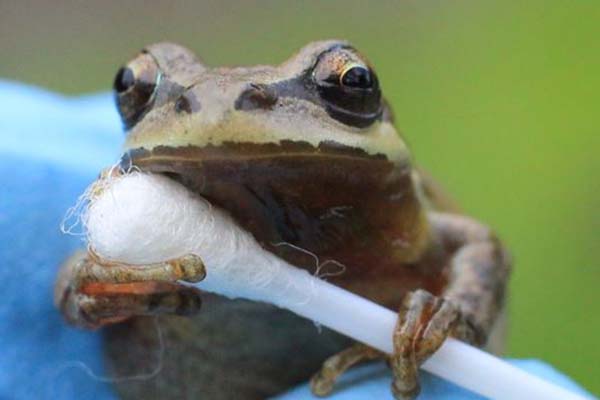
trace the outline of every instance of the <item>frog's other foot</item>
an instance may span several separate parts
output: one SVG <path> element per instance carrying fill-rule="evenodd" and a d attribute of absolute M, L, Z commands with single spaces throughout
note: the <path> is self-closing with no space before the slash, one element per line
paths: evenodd
<path fill-rule="evenodd" d="M 94 329 L 107 324 L 116 323 L 135 316 L 144 315 L 172 314 L 186 316 L 196 314 L 201 308 L 201 293 L 198 289 L 177 283 L 176 281 L 197 282 L 203 279 L 205 275 L 204 266 L 198 256 L 190 255 L 164 263 L 141 266 L 135 266 L 102 261 L 92 254 L 78 252 L 66 261 L 61 268 L 55 288 L 55 303 L 69 323 L 89 329 Z"/>
<path fill-rule="evenodd" d="M 380 358 L 384 358 L 385 354 L 379 351 L 361 343 L 356 343 L 350 347 L 328 358 L 323 364 L 320 370 L 311 378 L 310 385 L 312 393 L 317 396 L 322 397 L 329 395 L 332 391 L 337 378 L 350 368 L 362 362 L 374 360 Z"/>
<path fill-rule="evenodd" d="M 434 352 L 438 350 L 449 335 L 470 343 L 476 343 L 475 328 L 465 319 L 457 306 L 450 300 L 435 296 L 424 290 L 418 290 L 407 294 L 400 308 L 398 320 L 393 337 L 394 354 L 388 359 L 393 372 L 392 393 L 397 400 L 406 400 L 416 398 L 420 391 L 418 369 Z"/>
<path fill-rule="evenodd" d="M 483 345 L 483 335 L 463 315 L 457 306 L 450 300 L 443 298 L 437 297 L 424 290 L 417 290 L 406 295 L 400 308 L 398 321 L 393 336 L 394 352 L 391 356 L 363 344 L 358 343 L 332 356 L 325 361 L 320 371 L 313 376 L 310 383 L 312 392 L 317 396 L 327 396 L 332 392 L 336 379 L 350 368 L 362 362 L 386 358 L 392 370 L 393 379 L 391 389 L 395 398 L 399 400 L 411 400 L 417 397 L 420 391 L 418 369 L 443 343 L 449 335 L 469 343 L 477 345 Z"/>

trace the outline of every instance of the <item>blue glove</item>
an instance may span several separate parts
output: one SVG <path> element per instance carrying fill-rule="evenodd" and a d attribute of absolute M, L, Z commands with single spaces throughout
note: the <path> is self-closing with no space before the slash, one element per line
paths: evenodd
<path fill-rule="evenodd" d="M 58 227 L 67 209 L 96 177 L 99 171 L 117 160 L 122 142 L 121 125 L 110 95 L 105 94 L 69 99 L 28 86 L 0 81 L 0 249 L 2 293 L 0 308 L 0 399 L 116 399 L 111 386 L 99 379 L 104 373 L 99 334 L 71 328 L 66 325 L 52 303 L 54 281 L 58 266 L 74 249 L 84 246 L 80 237 L 62 235 Z M 390 375 L 385 366 L 378 364 L 356 369 L 343 376 L 332 399 L 390 399 Z M 480 397 L 428 374 L 424 374 L 422 399 L 476 399 Z M 570 389 L 584 393 L 573 381 L 539 361 L 512 361 L 515 365 Z M 312 399 L 308 387 L 304 385 L 278 398 L 282 400 Z"/>

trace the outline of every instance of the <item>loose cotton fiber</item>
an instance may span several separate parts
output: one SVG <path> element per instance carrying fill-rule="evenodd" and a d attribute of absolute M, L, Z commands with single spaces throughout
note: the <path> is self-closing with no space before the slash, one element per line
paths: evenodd
<path fill-rule="evenodd" d="M 273 303 L 387 353 L 393 352 L 392 337 L 397 318 L 394 312 L 312 276 L 306 271 L 294 267 L 261 248 L 251 235 L 236 225 L 226 213 L 216 208 L 178 183 L 163 176 L 134 172 L 121 176 L 107 176 L 88 191 L 89 204 L 82 217 L 91 249 L 104 259 L 131 264 L 157 263 L 192 253 L 204 260 L 207 272 L 206 278 L 194 286 L 233 298 L 237 297 Z M 423 364 L 423 368 L 450 381 L 490 398 L 530 399 L 582 399 L 582 397 L 524 372 L 497 358 L 450 337 L 437 352 Z"/>

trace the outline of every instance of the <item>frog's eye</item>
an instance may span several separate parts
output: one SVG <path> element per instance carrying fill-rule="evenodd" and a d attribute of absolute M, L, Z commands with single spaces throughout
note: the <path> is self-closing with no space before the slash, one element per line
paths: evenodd
<path fill-rule="evenodd" d="M 342 86 L 365 89 L 369 89 L 373 86 L 374 78 L 371 70 L 364 66 L 358 65 L 351 65 L 341 74 L 340 79 L 340 83 Z"/>
<path fill-rule="evenodd" d="M 129 89 L 134 86 L 135 82 L 135 77 L 133 72 L 130 68 L 126 67 L 121 67 L 117 73 L 114 83 L 114 88 L 118 94 L 124 93 Z"/>
<path fill-rule="evenodd" d="M 159 77 L 159 70 L 153 58 L 148 54 L 142 54 L 118 70 L 113 85 L 115 93 L 118 109 L 126 128 L 130 128 L 137 123 L 150 107 L 153 101 Z"/>
<path fill-rule="evenodd" d="M 348 47 L 339 46 L 322 53 L 319 57 L 312 71 L 312 76 L 317 88 L 320 97 L 329 115 L 345 124 L 361 128 L 367 127 L 381 117 L 383 107 L 381 94 L 376 74 L 366 61 L 354 50 Z"/>

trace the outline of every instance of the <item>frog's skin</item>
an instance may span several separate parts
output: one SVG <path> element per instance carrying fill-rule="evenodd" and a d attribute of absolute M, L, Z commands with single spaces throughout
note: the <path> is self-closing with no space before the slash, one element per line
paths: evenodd
<path fill-rule="evenodd" d="M 457 212 L 436 184 L 413 166 L 410 152 L 395 128 L 390 109 L 383 98 L 373 69 L 365 58 L 345 41 L 323 41 L 309 44 L 282 65 L 232 68 L 207 68 L 187 49 L 166 42 L 149 46 L 118 73 L 115 82 L 117 104 L 127 130 L 123 164 L 172 177 L 229 212 L 241 226 L 253 234 L 263 247 L 296 266 L 315 271 L 314 255 L 339 270 L 327 278 L 331 282 L 400 312 L 394 339 L 395 352 L 388 360 L 393 373 L 392 391 L 397 398 L 413 398 L 419 393 L 417 367 L 451 335 L 479 346 L 488 345 L 502 310 L 509 270 L 509 257 L 494 234 L 485 226 Z M 90 328 L 108 325 L 104 332 L 109 369 L 123 398 L 265 399 L 312 377 L 313 392 L 323 396 L 332 390 L 335 378 L 352 365 L 384 355 L 296 316 L 287 311 L 262 303 L 229 299 L 183 287 L 177 280 L 197 281 L 205 275 L 200 258 L 191 256 L 142 269 L 137 266 L 107 265 L 90 253 L 81 253 L 63 267 L 57 286 L 57 303 L 70 322 Z M 165 340 L 160 371 L 150 374 L 159 363 L 161 338 Z M 153 315 L 157 315 L 161 334 L 157 332 Z"/>

